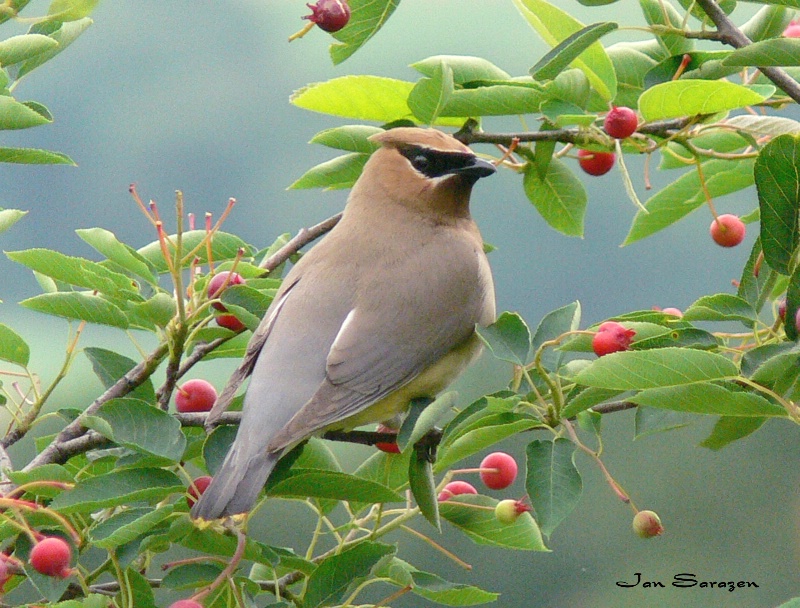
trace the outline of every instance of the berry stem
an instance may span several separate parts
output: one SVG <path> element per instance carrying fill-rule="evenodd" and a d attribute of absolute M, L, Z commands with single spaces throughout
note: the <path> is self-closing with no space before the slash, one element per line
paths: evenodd
<path fill-rule="evenodd" d="M 462 568 L 468 571 L 472 570 L 472 566 L 458 557 L 453 553 L 440 545 L 427 536 L 416 530 L 405 525 L 401 525 L 400 528 L 425 542 L 430 546 L 444 555 L 453 561 Z"/>
<path fill-rule="evenodd" d="M 304 36 L 316 25 L 314 22 L 308 22 L 302 29 L 288 37 L 288 42 L 291 42 Z"/>

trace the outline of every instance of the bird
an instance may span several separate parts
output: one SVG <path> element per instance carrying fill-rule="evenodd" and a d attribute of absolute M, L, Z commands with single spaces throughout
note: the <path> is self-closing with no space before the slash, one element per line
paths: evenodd
<path fill-rule="evenodd" d="M 301 442 L 329 430 L 345 430 L 395 418 L 408 410 L 411 400 L 436 397 L 467 367 L 483 348 L 475 328 L 495 322 L 495 287 L 480 232 L 469 211 L 470 196 L 475 182 L 496 172 L 495 164 L 481 158 L 454 137 L 432 128 L 396 127 L 369 137 L 377 147 L 350 191 L 340 222 L 289 271 L 250 341 L 243 361 L 214 405 L 229 399 L 249 374 L 240 424 L 231 448 L 212 481 L 190 512 L 194 520 L 213 520 L 250 512 L 278 459 Z"/>

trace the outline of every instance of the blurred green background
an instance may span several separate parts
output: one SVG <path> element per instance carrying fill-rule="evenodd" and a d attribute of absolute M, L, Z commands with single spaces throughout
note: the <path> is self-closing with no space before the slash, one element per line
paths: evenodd
<path fill-rule="evenodd" d="M 289 105 L 291 92 L 307 84 L 346 74 L 372 74 L 412 80 L 419 75 L 407 65 L 435 54 L 481 55 L 514 75 L 522 75 L 548 50 L 508 0 L 405 0 L 379 35 L 343 65 L 332 66 L 326 50 L 331 38 L 318 30 L 289 45 L 286 38 L 302 26 L 307 9 L 302 1 L 246 0 L 224 3 L 143 0 L 138 2 L 102 2 L 93 16 L 96 24 L 60 57 L 35 71 L 16 91 L 17 99 L 43 102 L 57 118 L 52 126 L 5 134 L 3 145 L 51 148 L 72 155 L 79 167 L 0 166 L 0 206 L 31 210 L 24 220 L 0 238 L 3 251 L 41 246 L 91 258 L 92 252 L 72 231 L 100 225 L 138 248 L 156 237 L 127 194 L 128 183 L 136 183 L 144 199 L 154 198 L 167 217 L 177 188 L 184 192 L 188 211 L 219 215 L 229 196 L 239 201 L 225 228 L 260 247 L 278 235 L 320 221 L 342 208 L 347 192 L 285 191 L 307 167 L 332 157 L 334 152 L 306 143 L 317 131 L 342 124 L 334 118 L 309 113 Z M 690 428 L 633 441 L 633 413 L 627 412 L 604 419 L 605 462 L 640 507 L 658 510 L 667 529 L 662 538 L 643 542 L 630 531 L 631 511 L 614 497 L 594 464 L 579 454 L 585 489 L 579 508 L 548 540 L 552 553 L 515 553 L 476 546 L 450 527 L 441 538 L 421 521 L 417 526 L 474 566 L 470 573 L 450 564 L 428 546 L 408 536 L 398 537 L 410 562 L 449 578 L 503 593 L 497 605 L 511 607 L 772 607 L 800 593 L 798 566 L 798 433 L 790 424 L 777 422 L 717 454 L 697 447 L 714 420 L 700 420 Z M 534 327 L 546 312 L 579 299 L 585 326 L 621 312 L 658 306 L 685 307 L 703 294 L 730 291 L 756 236 L 750 233 L 741 247 L 724 251 L 708 239 L 709 212 L 703 208 L 673 228 L 624 249 L 620 247 L 636 208 L 625 196 L 618 171 L 585 180 L 590 196 L 585 239 L 567 238 L 547 228 L 523 193 L 518 175 L 505 170 L 476 187 L 473 209 L 486 241 L 498 247 L 490 256 L 496 280 L 499 310 L 516 310 Z M 23 311 L 14 302 L 40 292 L 31 273 L 4 258 L 0 263 L 0 321 L 17 329 L 33 345 L 33 367 L 50 379 L 61 359 L 68 327 L 63 322 Z M 308 529 L 308 522 L 284 523 L 299 510 L 274 500 L 265 510 L 267 524 L 260 532 L 269 543 L 298 546 L 297 533 Z M 586 23 L 607 20 L 643 24 L 636 1 L 626 0 L 592 10 L 572 0 L 554 2 Z M 85 359 L 79 357 L 73 375 L 59 388 L 56 405 L 83 407 L 100 389 Z M 458 385 L 464 400 L 504 386 L 510 370 L 486 358 Z M 673 574 L 696 573 L 698 580 L 757 582 L 759 588 L 734 591 L 670 587 Z M 91 327 L 82 341 L 136 354 L 119 332 Z M 754 189 L 716 201 L 720 212 L 742 213 L 756 206 Z M 196 371 L 221 386 L 234 363 L 201 364 Z M 639 571 L 644 580 L 665 580 L 667 589 L 623 589 L 614 583 L 633 580 Z M 519 437 L 501 446 L 521 459 L 529 437 Z M 485 130 L 519 129 L 518 120 L 486 120 Z M 628 162 L 641 197 L 645 198 L 640 158 Z M 370 450 L 353 446 L 343 451 L 352 466 Z M 744 5 L 732 15 L 739 24 L 757 7 Z M 642 32 L 621 31 L 612 40 L 643 39 Z M 677 175 L 653 174 L 655 189 Z M 46 12 L 47 2 L 32 2 L 28 13 Z M 21 463 L 31 447 L 22 445 L 12 455 Z M 411 608 L 421 603 L 406 597 L 393 606 Z M 524 485 L 519 481 L 507 495 L 521 497 Z"/>

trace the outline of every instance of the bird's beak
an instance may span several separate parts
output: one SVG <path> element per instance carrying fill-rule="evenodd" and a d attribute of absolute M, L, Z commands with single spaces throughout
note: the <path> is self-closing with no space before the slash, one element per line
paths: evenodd
<path fill-rule="evenodd" d="M 462 175 L 475 181 L 481 178 L 490 176 L 496 172 L 496 167 L 490 162 L 478 157 L 474 157 L 471 163 L 465 166 L 452 171 L 453 174 Z"/>

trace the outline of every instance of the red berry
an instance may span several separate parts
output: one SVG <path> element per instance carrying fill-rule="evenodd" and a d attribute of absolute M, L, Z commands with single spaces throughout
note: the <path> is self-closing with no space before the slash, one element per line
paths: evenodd
<path fill-rule="evenodd" d="M 606 116 L 604 122 L 604 129 L 609 136 L 618 139 L 624 139 L 630 136 L 636 131 L 638 124 L 638 119 L 636 113 L 630 108 L 622 106 L 613 106 Z"/>
<path fill-rule="evenodd" d="M 350 8 L 346 0 L 318 0 L 317 5 L 307 4 L 313 14 L 303 17 L 314 23 L 323 30 L 331 33 L 339 31 L 346 26 L 350 18 Z"/>
<path fill-rule="evenodd" d="M 710 234 L 715 243 L 723 247 L 733 247 L 738 245 L 743 241 L 746 231 L 745 225 L 738 216 L 730 214 L 723 214 L 714 219 L 710 226 Z"/>
<path fill-rule="evenodd" d="M 210 411 L 217 397 L 217 392 L 213 386 L 205 380 L 201 379 L 192 379 L 177 388 L 175 395 L 175 402 L 177 411 L 181 413 L 196 412 L 205 412 Z"/>
<path fill-rule="evenodd" d="M 59 537 L 45 537 L 32 548 L 29 559 L 31 566 L 37 571 L 47 576 L 62 578 L 68 577 L 72 571 L 70 568 L 71 554 L 71 549 L 67 542 Z"/>
<path fill-rule="evenodd" d="M 592 346 L 593 350 L 597 356 L 601 356 L 620 351 L 628 350 L 633 337 L 636 333 L 634 330 L 626 328 L 617 322 L 610 321 L 602 323 L 599 327 L 592 340 Z"/>
<path fill-rule="evenodd" d="M 237 317 L 231 314 L 224 314 L 216 317 L 216 323 L 221 327 L 228 329 L 232 331 L 237 332 L 244 330 L 246 327 Z"/>
<path fill-rule="evenodd" d="M 485 457 L 481 463 L 480 468 L 481 469 L 480 476 L 482 481 L 488 488 L 497 490 L 506 488 L 512 484 L 516 478 L 518 470 L 517 464 L 514 458 L 509 454 L 502 452 L 494 452 Z"/>
<path fill-rule="evenodd" d="M 789 38 L 800 38 L 800 21 L 791 21 L 784 31 L 782 35 Z"/>
<path fill-rule="evenodd" d="M 507 524 L 511 524 L 523 513 L 531 511 L 531 507 L 522 501 L 520 500 L 507 499 L 499 502 L 498 503 L 495 508 L 495 517 L 500 523 Z"/>
<path fill-rule="evenodd" d="M 664 530 L 659 517 L 655 512 L 647 510 L 636 512 L 632 524 L 633 529 L 637 535 L 643 538 L 650 538 L 662 534 Z"/>
<path fill-rule="evenodd" d="M 396 441 L 391 442 L 378 442 L 374 444 L 376 448 L 384 452 L 396 454 L 401 451 Z M 383 425 L 379 425 L 376 431 L 380 433 L 391 433 L 396 435 L 398 431 L 387 426 Z"/>
<path fill-rule="evenodd" d="M 212 476 L 201 476 L 193 480 L 187 491 L 187 496 L 186 498 L 189 508 L 193 507 L 197 500 L 205 491 L 212 481 Z"/>
<path fill-rule="evenodd" d="M 182 599 L 170 604 L 169 608 L 204 608 L 201 604 L 193 600 L 189 599 Z"/>
<path fill-rule="evenodd" d="M 779 302 L 777 311 L 778 313 L 778 317 L 783 321 L 785 321 L 787 306 L 786 300 L 784 299 Z"/>
<path fill-rule="evenodd" d="M 244 278 L 236 272 L 224 271 L 213 276 L 208 283 L 208 298 L 218 298 L 225 289 L 229 286 L 246 283 Z M 218 310 L 223 311 L 227 310 L 225 306 L 220 302 L 216 301 L 211 305 Z"/>
<path fill-rule="evenodd" d="M 457 495 L 466 494 L 476 494 L 478 493 L 474 486 L 464 481 L 460 481 L 453 481 L 446 484 L 438 496 L 438 501 L 443 502 Z"/>
<path fill-rule="evenodd" d="M 579 149 L 577 153 L 580 167 L 587 173 L 594 176 L 600 176 L 611 170 L 615 162 L 615 154 L 611 152 L 601 152 L 591 151 L 583 149 Z"/>

